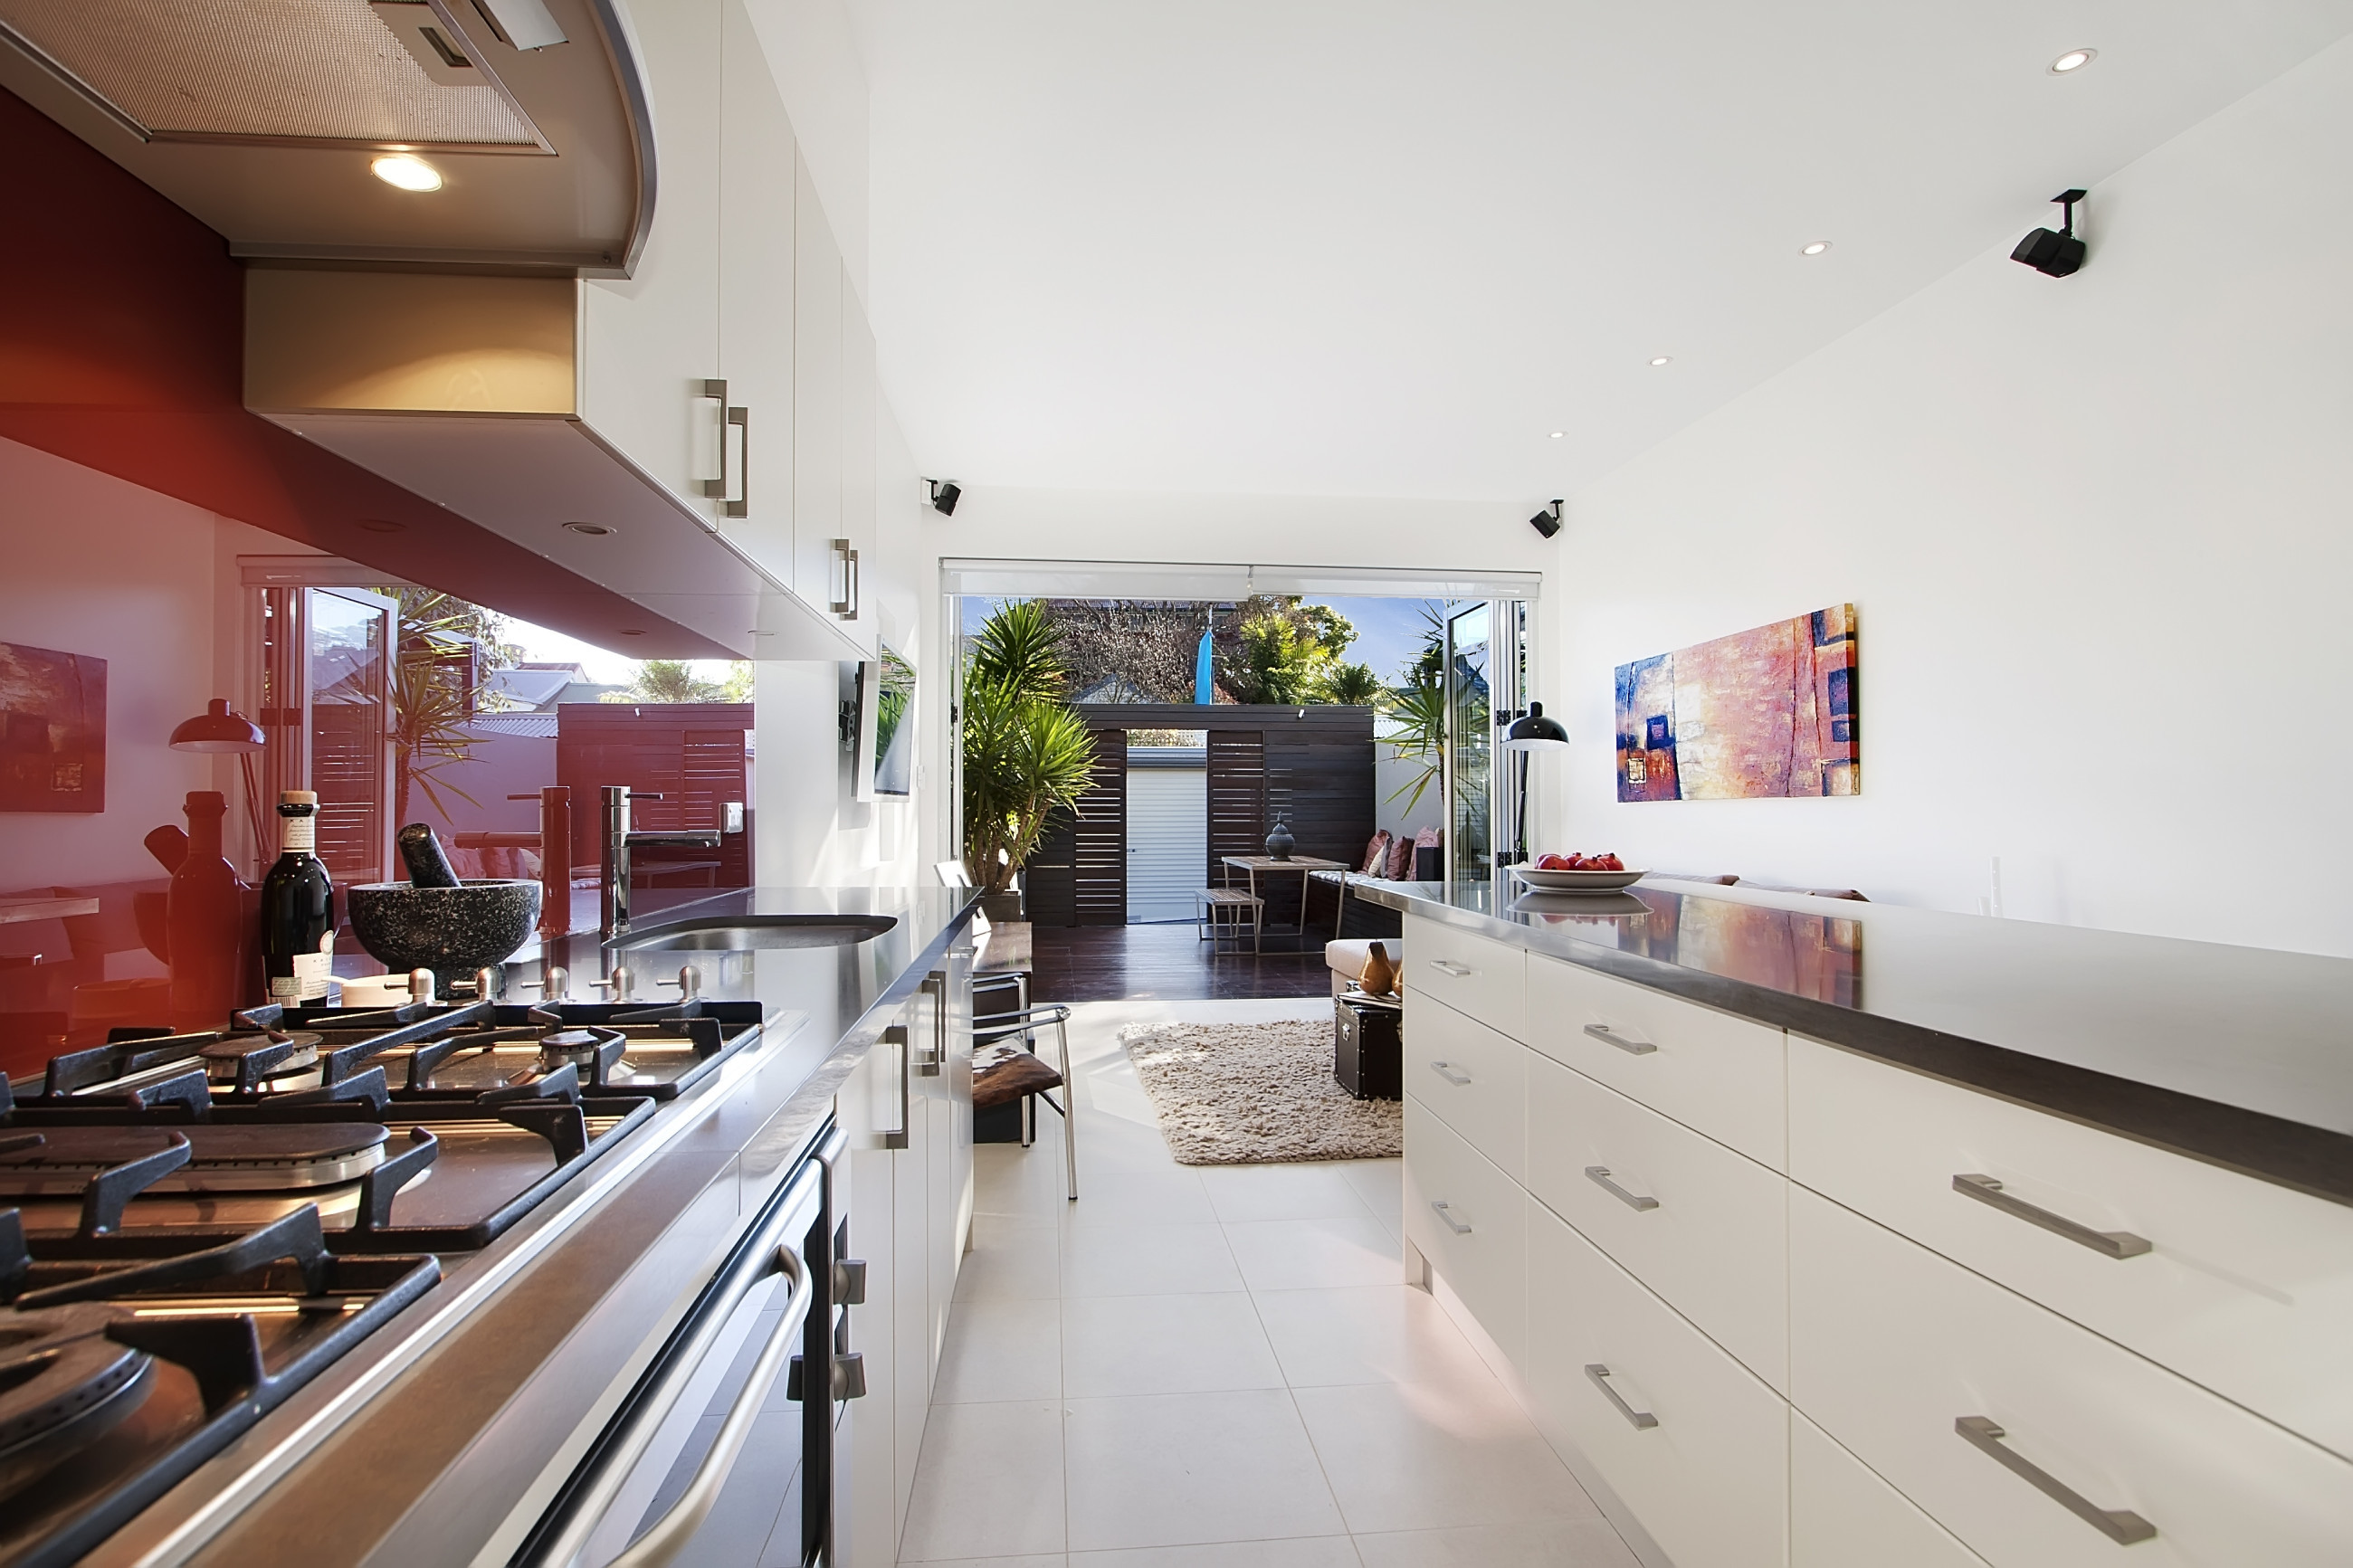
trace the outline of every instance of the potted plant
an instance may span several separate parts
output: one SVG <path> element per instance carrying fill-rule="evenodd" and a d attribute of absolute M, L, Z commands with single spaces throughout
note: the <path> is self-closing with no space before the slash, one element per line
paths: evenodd
<path fill-rule="evenodd" d="M 1074 806 L 1093 775 L 1094 753 L 1092 737 L 1077 713 L 1062 699 L 1067 678 L 1058 654 L 1060 633 L 1041 604 L 1026 601 L 1005 605 L 990 616 L 973 640 L 962 700 L 964 847 L 966 867 L 990 920 L 1024 918 L 1015 879 L 1046 829 L 1053 809 Z"/>

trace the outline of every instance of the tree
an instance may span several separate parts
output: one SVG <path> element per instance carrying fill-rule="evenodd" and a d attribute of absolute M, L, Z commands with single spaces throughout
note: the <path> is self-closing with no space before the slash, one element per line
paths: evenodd
<path fill-rule="evenodd" d="M 420 788 L 438 813 L 448 815 L 440 792 L 446 790 L 469 804 L 479 805 L 469 793 L 440 775 L 443 770 L 471 760 L 465 726 L 480 710 L 479 679 L 487 671 L 513 665 L 521 650 L 501 640 L 506 618 L 481 606 L 427 587 L 385 585 L 374 590 L 397 601 L 396 652 L 390 675 L 390 734 L 394 753 L 394 816 L 396 825 L 409 822 L 412 788 Z"/>
<path fill-rule="evenodd" d="M 1230 634 L 1218 638 L 1215 651 L 1219 686 L 1238 702 L 1295 706 L 1333 700 L 1325 692 L 1326 677 L 1356 637 L 1355 628 L 1346 616 L 1326 605 L 1303 604 L 1300 595 L 1256 595 L 1219 616 Z"/>
<path fill-rule="evenodd" d="M 605 693 L 599 700 L 614 703 L 656 703 L 671 704 L 751 700 L 752 666 L 746 661 L 730 661 L 724 681 L 712 681 L 697 675 L 690 660 L 649 659 L 640 663 L 631 685 L 623 691 Z"/>
<path fill-rule="evenodd" d="M 1354 706 L 1376 705 L 1386 693 L 1383 685 L 1368 665 L 1361 663 L 1335 663 L 1323 671 L 1317 700 L 1329 704 Z"/>
<path fill-rule="evenodd" d="M 1068 678 L 1058 656 L 1059 632 L 1042 605 L 1032 600 L 1001 605 L 974 637 L 961 704 L 965 864 L 976 884 L 987 893 L 1004 892 L 1035 847 L 1056 807 L 1073 807 L 1093 776 L 1093 742 L 1082 721 L 1062 700 Z"/>

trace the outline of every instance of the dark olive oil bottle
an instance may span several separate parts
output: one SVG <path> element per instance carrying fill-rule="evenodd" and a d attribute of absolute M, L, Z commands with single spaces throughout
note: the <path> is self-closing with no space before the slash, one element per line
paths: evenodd
<path fill-rule="evenodd" d="M 311 791 L 284 791 L 277 809 L 281 819 L 281 854 L 268 873 L 262 887 L 262 938 L 270 1000 L 290 1006 L 323 1005 L 328 998 L 334 925 L 333 886 L 327 870 L 315 853 L 317 795 Z"/>

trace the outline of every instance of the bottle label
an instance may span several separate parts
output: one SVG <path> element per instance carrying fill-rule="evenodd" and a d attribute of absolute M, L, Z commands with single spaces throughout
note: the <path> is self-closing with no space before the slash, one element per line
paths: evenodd
<path fill-rule="evenodd" d="M 328 983 L 332 963 L 333 934 L 332 930 L 322 937 L 318 952 L 295 954 L 292 958 L 293 973 L 287 975 L 272 975 L 269 982 L 271 1001 L 290 1005 L 322 1005 L 328 997 Z"/>
<path fill-rule="evenodd" d="M 313 853 L 315 848 L 315 831 L 316 818 L 312 813 L 282 816 L 281 851 L 287 853 Z"/>

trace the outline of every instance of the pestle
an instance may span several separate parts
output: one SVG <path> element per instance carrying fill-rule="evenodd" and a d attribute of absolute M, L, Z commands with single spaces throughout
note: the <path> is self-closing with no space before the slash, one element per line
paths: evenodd
<path fill-rule="evenodd" d="M 401 826 L 396 837 L 397 847 L 408 871 L 411 883 L 416 888 L 457 888 L 459 884 L 431 825 L 419 822 Z"/>

